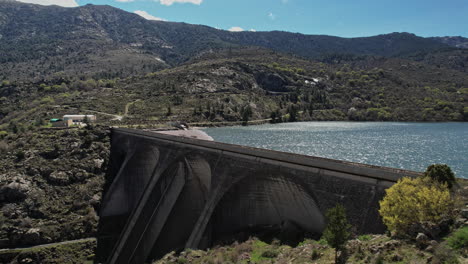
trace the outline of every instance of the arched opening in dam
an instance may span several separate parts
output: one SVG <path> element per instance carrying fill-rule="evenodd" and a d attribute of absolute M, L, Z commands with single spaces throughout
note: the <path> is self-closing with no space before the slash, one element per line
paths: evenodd
<path fill-rule="evenodd" d="M 244 240 L 252 236 L 256 236 L 264 240 L 279 239 L 282 243 L 293 244 L 303 241 L 304 237 L 316 237 L 322 233 L 325 225 L 325 220 L 310 190 L 304 185 L 290 177 L 273 173 L 260 173 L 256 175 L 248 175 L 233 185 L 225 194 L 218 204 L 211 219 L 212 227 L 212 243 L 228 243 L 235 240 Z"/>

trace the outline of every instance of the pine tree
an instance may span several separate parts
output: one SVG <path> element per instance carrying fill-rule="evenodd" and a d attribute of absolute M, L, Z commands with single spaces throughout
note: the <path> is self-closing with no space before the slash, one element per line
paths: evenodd
<path fill-rule="evenodd" d="M 351 226 L 349 224 L 346 218 L 345 208 L 339 204 L 337 206 L 328 210 L 326 214 L 327 224 L 322 236 L 327 242 L 329 245 L 335 249 L 335 263 L 338 263 L 338 251 L 342 250 L 344 246 L 350 235 L 349 230 Z"/>

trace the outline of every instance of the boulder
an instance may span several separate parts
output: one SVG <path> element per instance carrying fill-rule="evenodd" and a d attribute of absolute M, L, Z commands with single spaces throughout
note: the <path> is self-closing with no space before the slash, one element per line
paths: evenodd
<path fill-rule="evenodd" d="M 461 212 L 461 216 L 464 218 L 468 218 L 468 208 L 464 208 L 466 209 L 462 209 Z"/>
<path fill-rule="evenodd" d="M 30 190 L 31 186 L 30 182 L 26 180 L 21 177 L 15 177 L 8 183 L 0 187 L 0 202 L 5 202 L 9 203 L 16 202 L 24 200 L 27 196 L 28 191 Z"/>
<path fill-rule="evenodd" d="M 435 249 L 432 245 L 428 245 L 430 246 L 426 247 L 425 251 L 432 253 L 436 250 Z"/>
<path fill-rule="evenodd" d="M 394 250 L 401 245 L 401 242 L 397 240 L 391 240 L 386 242 L 385 241 L 384 245 L 383 245 L 386 250 Z"/>
<path fill-rule="evenodd" d="M 458 228 L 464 226 L 466 221 L 468 220 L 465 218 L 458 218 L 454 221 L 456 222 L 454 223 L 456 228 Z"/>
<path fill-rule="evenodd" d="M 20 261 L 21 264 L 24 264 L 35 263 L 35 262 L 32 258 L 28 257 L 24 257 L 26 258 L 22 258 Z"/>
<path fill-rule="evenodd" d="M 65 185 L 70 183 L 70 178 L 66 172 L 62 171 L 55 171 L 51 173 L 50 173 L 47 179 L 50 183 L 55 184 L 61 185 Z"/>
<path fill-rule="evenodd" d="M 38 228 L 31 228 L 25 232 L 22 238 L 22 242 L 25 244 L 37 244 L 41 242 L 41 236 L 40 231 L 42 231 Z"/>
<path fill-rule="evenodd" d="M 93 160 L 94 166 L 95 168 L 99 170 L 101 169 L 104 162 L 104 159 L 95 159 Z"/>
<path fill-rule="evenodd" d="M 74 172 L 74 178 L 77 182 L 81 182 L 87 179 L 88 177 L 89 179 L 89 173 L 84 170 L 79 170 Z"/>
<path fill-rule="evenodd" d="M 450 228 L 454 223 L 455 221 L 451 219 L 443 219 L 437 223 L 429 222 L 418 223 L 413 225 L 412 225 L 407 233 L 409 237 L 416 237 L 421 233 L 425 234 L 427 236 L 432 239 L 438 239 L 442 237 L 447 234 L 450 230 Z"/>
<path fill-rule="evenodd" d="M 101 200 L 101 196 L 98 194 L 97 194 L 93 195 L 93 196 L 89 202 L 91 205 L 95 207 L 98 206 Z"/>
<path fill-rule="evenodd" d="M 425 248 L 429 243 L 429 238 L 423 233 L 418 233 L 416 237 L 416 241 L 418 246 L 421 248 Z"/>

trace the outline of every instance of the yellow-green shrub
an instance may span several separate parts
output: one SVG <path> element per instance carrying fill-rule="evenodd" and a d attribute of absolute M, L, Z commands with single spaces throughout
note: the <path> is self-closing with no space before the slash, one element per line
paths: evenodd
<path fill-rule="evenodd" d="M 380 209 L 379 211 L 384 223 L 393 234 L 398 235 L 405 235 L 411 226 L 417 224 L 426 224 L 428 223 L 437 224 L 444 219 L 453 217 L 453 212 L 455 204 L 451 197 L 447 185 L 432 180 L 428 178 L 406 178 L 401 179 L 394 185 L 386 190 L 386 195 L 380 203 Z"/>

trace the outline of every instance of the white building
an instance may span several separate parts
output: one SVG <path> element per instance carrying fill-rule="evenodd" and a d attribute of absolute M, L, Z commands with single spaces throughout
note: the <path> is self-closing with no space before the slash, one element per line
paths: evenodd
<path fill-rule="evenodd" d="M 85 119 L 88 119 L 88 122 L 92 123 L 96 122 L 96 116 L 94 115 L 64 115 L 63 118 L 62 118 L 65 124 L 65 126 L 70 126 L 74 125 L 83 126 L 85 123 Z"/>

